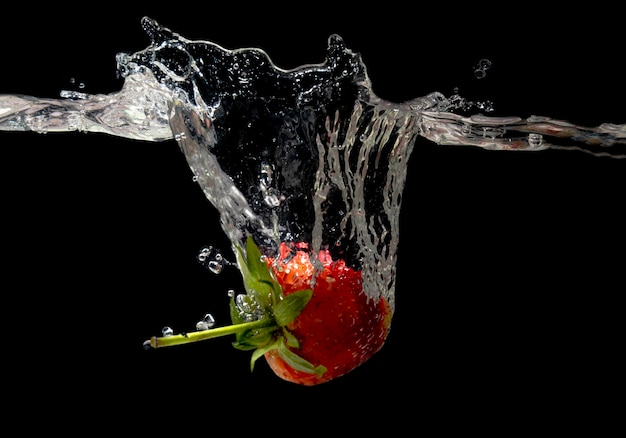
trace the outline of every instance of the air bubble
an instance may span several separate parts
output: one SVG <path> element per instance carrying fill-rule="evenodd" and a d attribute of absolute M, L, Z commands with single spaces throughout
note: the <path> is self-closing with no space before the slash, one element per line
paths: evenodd
<path fill-rule="evenodd" d="M 276 188 L 272 187 L 273 181 L 273 172 L 274 174 L 273 166 L 267 162 L 262 162 L 261 164 L 259 180 L 259 190 L 263 195 L 263 199 L 266 204 L 271 207 L 278 207 L 284 198 Z"/>
<path fill-rule="evenodd" d="M 259 303 L 253 295 L 243 294 L 238 294 L 235 298 L 235 306 L 240 317 L 245 321 L 249 322 L 258 320 L 262 319 L 265 315 L 263 309 Z"/>
<path fill-rule="evenodd" d="M 481 59 L 478 65 L 480 69 L 486 70 L 490 68 L 492 64 L 490 60 L 486 59 Z"/>
<path fill-rule="evenodd" d="M 202 320 L 197 322 L 196 325 L 196 329 L 200 331 L 203 330 L 207 330 L 214 326 L 215 324 L 215 320 L 212 314 L 208 313 L 206 313 Z"/>
<path fill-rule="evenodd" d="M 271 188 L 269 189 L 268 189 L 265 196 L 264 197 L 264 201 L 268 206 L 273 207 L 278 207 L 280 204 L 283 199 L 284 201 L 284 196 L 280 195 L 278 191 L 275 189 Z"/>
<path fill-rule="evenodd" d="M 219 250 L 211 246 L 206 246 L 201 249 L 197 257 L 198 262 L 202 264 L 206 268 L 215 274 L 219 274 L 223 271 L 224 267 L 233 264 L 224 258 Z"/>
<path fill-rule="evenodd" d="M 223 269 L 223 264 L 219 261 L 217 261 L 213 260 L 215 261 L 210 261 L 207 266 L 210 271 L 216 274 L 220 274 Z"/>
<path fill-rule="evenodd" d="M 173 330 L 171 327 L 167 326 L 162 329 L 162 335 L 166 337 L 171 336 L 174 334 Z"/>
<path fill-rule="evenodd" d="M 536 133 L 532 133 L 528 135 L 528 142 L 531 147 L 536 148 L 542 146 L 543 140 L 543 136 L 540 134 Z"/>
<path fill-rule="evenodd" d="M 486 71 L 490 68 L 492 64 L 490 60 L 486 59 L 481 59 L 478 63 L 474 68 L 474 73 L 476 77 L 476 78 L 481 79 L 485 77 L 486 75 Z"/>

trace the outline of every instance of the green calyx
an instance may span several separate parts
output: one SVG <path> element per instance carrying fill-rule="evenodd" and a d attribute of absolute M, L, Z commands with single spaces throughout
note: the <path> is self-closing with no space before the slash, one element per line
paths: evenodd
<path fill-rule="evenodd" d="M 263 259 L 259 249 L 250 235 L 247 237 L 245 253 L 241 247 L 237 247 L 237 262 L 243 277 L 246 294 L 231 297 L 230 306 L 231 325 L 175 335 L 153 337 L 143 344 L 147 347 L 158 348 L 200 341 L 234 334 L 236 339 L 233 343 L 234 347 L 241 350 L 253 350 L 250 366 L 252 372 L 256 361 L 267 352 L 276 350 L 282 359 L 295 370 L 321 376 L 327 369 L 323 366 L 316 366 L 296 354 L 291 348 L 301 348 L 298 339 L 285 327 L 295 320 L 311 299 L 313 291 L 309 289 L 300 290 L 285 296 L 272 270 Z"/>
<path fill-rule="evenodd" d="M 304 289 L 285 296 L 272 270 L 263 259 L 258 247 L 249 235 L 246 242 L 245 255 L 240 247 L 237 252 L 237 261 L 243 277 L 246 294 L 238 299 L 233 296 L 230 303 L 231 320 L 234 325 L 242 325 L 248 323 L 257 316 L 262 315 L 254 322 L 259 324 L 244 329 L 236 333 L 236 341 L 232 344 L 236 348 L 242 350 L 253 350 L 250 366 L 252 371 L 257 359 L 272 350 L 276 350 L 282 359 L 290 366 L 296 370 L 321 376 L 327 369 L 322 366 L 315 366 L 295 353 L 290 348 L 300 348 L 300 344 L 297 338 L 285 327 L 295 320 L 311 299 L 313 291 L 309 289 Z"/>

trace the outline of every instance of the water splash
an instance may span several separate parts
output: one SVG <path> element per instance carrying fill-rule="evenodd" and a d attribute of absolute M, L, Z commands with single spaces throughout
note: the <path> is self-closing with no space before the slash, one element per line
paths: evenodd
<path fill-rule="evenodd" d="M 89 94 L 82 91 L 63 91 L 57 100 L 10 94 L 0 95 L 0 131 L 64 132 L 94 132 L 143 141 L 176 141 L 185 155 L 199 187 L 219 212 L 222 228 L 235 247 L 251 234 L 267 255 L 275 255 L 280 241 L 310 242 L 312 255 L 324 247 L 363 272 L 364 291 L 371 297 L 382 295 L 394 303 L 396 254 L 399 240 L 398 221 L 408 161 L 419 136 L 440 145 L 465 146 L 504 151 L 539 151 L 551 149 L 580 151 L 600 157 L 626 158 L 626 125 L 606 123 L 591 128 L 544 116 L 520 117 L 489 117 L 491 102 L 468 102 L 457 93 L 449 97 L 437 91 L 399 104 L 378 98 L 372 90 L 365 63 L 336 34 L 329 37 L 326 61 L 289 70 L 278 69 L 263 50 L 252 48 L 228 50 L 208 41 L 190 41 L 146 17 L 141 23 L 152 43 L 140 52 L 117 54 L 118 73 L 125 80 L 120 91 L 109 94 Z M 475 67 L 476 77 L 484 77 L 492 63 L 482 59 Z M 254 313 L 243 301 L 238 301 L 240 311 Z M 220 263 L 212 267 L 221 270 Z"/>

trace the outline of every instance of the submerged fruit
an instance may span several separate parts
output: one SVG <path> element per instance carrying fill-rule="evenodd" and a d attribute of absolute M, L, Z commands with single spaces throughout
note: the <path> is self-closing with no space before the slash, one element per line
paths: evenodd
<path fill-rule="evenodd" d="M 232 346 L 242 350 L 252 350 L 251 369 L 260 357 L 264 357 L 275 374 L 286 381 L 308 386 L 326 382 L 348 373 L 366 361 L 383 346 L 389 332 L 393 309 L 384 297 L 370 298 L 364 293 L 361 272 L 351 268 L 342 260 L 333 260 L 328 250 L 321 250 L 312 258 L 307 244 L 281 244 L 279 253 L 275 258 L 263 257 L 252 238 L 248 238 L 245 252 L 239 247 L 237 262 L 243 277 L 246 293 L 231 297 L 232 325 L 173 336 L 154 337 L 147 343 L 154 348 L 175 345 L 233 334 L 237 337 Z"/>
<path fill-rule="evenodd" d="M 281 256 L 275 261 L 268 258 L 268 263 L 272 268 L 285 296 L 302 289 L 313 289 L 313 294 L 307 305 L 294 321 L 287 325 L 288 330 L 300 341 L 300 348 L 289 348 L 315 366 L 322 365 L 328 370 L 320 376 L 295 369 L 285 362 L 277 350 L 271 350 L 265 353 L 265 358 L 275 374 L 286 380 L 307 385 L 322 383 L 343 375 L 365 362 L 383 346 L 389 331 L 392 313 L 390 306 L 385 298 L 369 299 L 363 291 L 361 273 L 347 266 L 343 260 L 333 260 L 327 250 L 320 250 L 317 257 L 322 266 L 320 272 L 315 276 L 316 271 L 305 245 L 294 245 L 291 250 L 284 242 L 281 246 Z"/>

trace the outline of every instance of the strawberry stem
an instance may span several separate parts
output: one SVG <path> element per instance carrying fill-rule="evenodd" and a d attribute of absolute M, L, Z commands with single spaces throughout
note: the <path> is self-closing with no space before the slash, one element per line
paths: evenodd
<path fill-rule="evenodd" d="M 159 337 L 154 336 L 148 341 L 144 344 L 153 348 L 159 348 L 172 346 L 196 342 L 239 333 L 244 331 L 265 328 L 278 328 L 273 319 L 264 319 L 256 321 L 236 324 L 221 327 L 181 334 Z"/>

